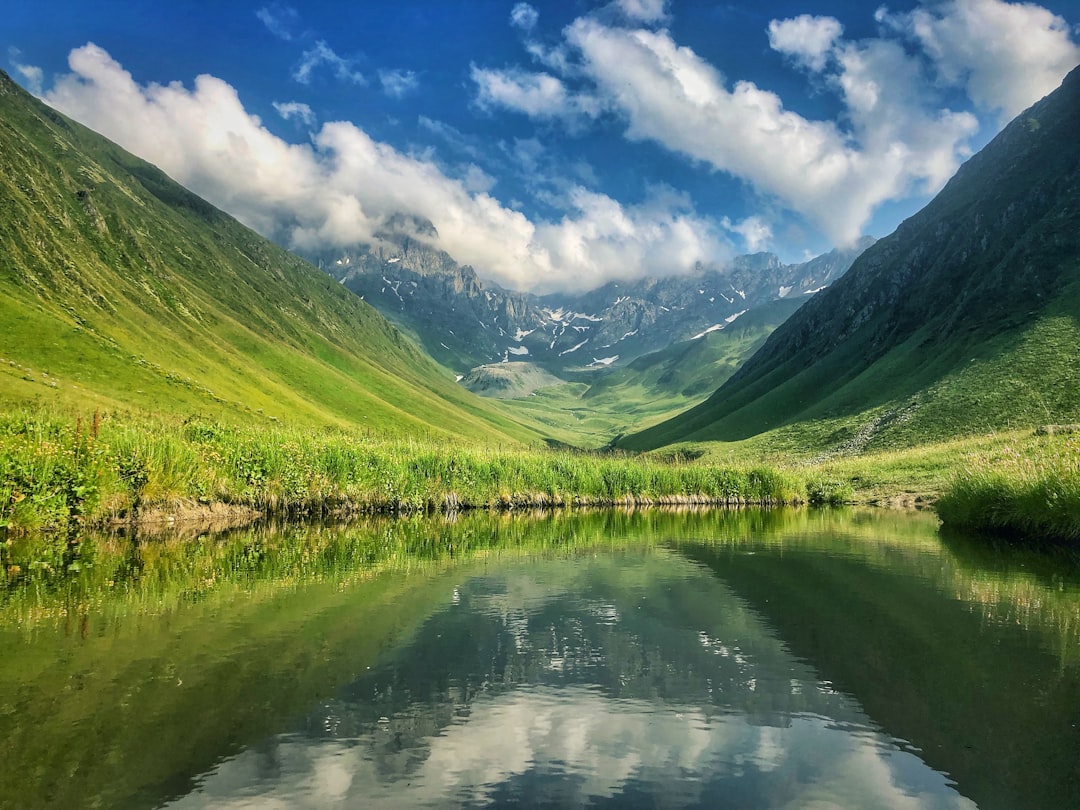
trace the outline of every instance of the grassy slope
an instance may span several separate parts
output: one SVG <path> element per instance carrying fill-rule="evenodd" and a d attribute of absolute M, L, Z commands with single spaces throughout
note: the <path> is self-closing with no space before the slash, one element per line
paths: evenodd
<path fill-rule="evenodd" d="M 866 252 L 842 280 L 818 296 L 774 334 L 759 353 L 708 401 L 678 418 L 623 441 L 628 449 L 645 449 L 683 440 L 741 440 L 771 431 L 814 439 L 816 449 L 886 448 L 984 431 L 1080 419 L 1080 358 L 1074 350 L 1080 334 L 1080 170 L 1075 134 L 1080 124 L 1080 74 L 1073 74 L 1060 90 L 1024 114 L 967 165 L 925 209 Z"/>
<path fill-rule="evenodd" d="M 358 424 L 378 431 L 457 434 L 475 438 L 528 439 L 534 436 L 458 386 L 370 307 L 306 263 L 286 253 L 168 179 L 162 172 L 37 102 L 0 73 L 0 362 L 0 405 L 39 402 L 82 407 L 122 407 L 178 413 L 198 412 L 232 420 L 277 417 L 304 424 Z"/>

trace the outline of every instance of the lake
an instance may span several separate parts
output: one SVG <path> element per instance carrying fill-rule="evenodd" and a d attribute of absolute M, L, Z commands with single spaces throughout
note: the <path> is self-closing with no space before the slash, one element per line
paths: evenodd
<path fill-rule="evenodd" d="M 63 538 L 15 537 L 3 554 L 9 574 L 0 596 L 0 807 L 340 808 L 351 807 L 1067 808 L 1080 806 L 1080 571 L 1074 558 L 998 548 L 979 538 L 940 535 L 934 515 L 881 510 L 744 510 L 625 511 L 375 519 L 341 525 L 267 525 L 239 531 L 140 538 L 91 534 L 69 547 Z"/>

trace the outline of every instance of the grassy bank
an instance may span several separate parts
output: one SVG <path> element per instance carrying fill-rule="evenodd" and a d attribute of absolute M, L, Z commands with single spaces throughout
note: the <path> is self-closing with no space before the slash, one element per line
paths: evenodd
<path fill-rule="evenodd" d="M 490 447 L 423 441 L 388 440 L 360 432 L 233 426 L 201 418 L 174 421 L 112 414 L 73 416 L 37 411 L 18 411 L 0 416 L 0 524 L 14 530 L 60 528 L 73 524 L 100 524 L 154 511 L 176 514 L 214 504 L 229 504 L 277 516 L 360 511 L 413 511 L 483 507 L 493 508 L 628 503 L 740 503 L 773 504 L 841 500 L 849 493 L 816 474 L 801 475 L 758 465 L 727 465 L 531 449 L 518 446 Z"/>
<path fill-rule="evenodd" d="M 1043 436 L 1027 442 L 1010 442 L 992 451 L 970 455 L 962 461 L 937 504 L 938 513 L 946 525 L 994 533 L 1029 542 L 1050 542 L 1080 543 L 1080 434 L 1070 433 L 1063 436 Z"/>
<path fill-rule="evenodd" d="M 514 445 L 489 447 L 462 443 L 390 439 L 366 432 L 308 428 L 235 426 L 200 417 L 185 420 L 115 413 L 74 415 L 55 411 L 25 410 L 0 414 L 0 527 L 17 532 L 169 517 L 246 519 L 255 512 L 280 516 L 469 509 L 660 503 L 772 504 L 852 502 L 936 506 L 945 524 L 1030 539 L 1080 541 L 1080 433 L 1033 434 L 1029 431 L 975 437 L 893 451 L 815 459 L 763 443 L 703 445 L 638 456 L 557 451 Z"/>

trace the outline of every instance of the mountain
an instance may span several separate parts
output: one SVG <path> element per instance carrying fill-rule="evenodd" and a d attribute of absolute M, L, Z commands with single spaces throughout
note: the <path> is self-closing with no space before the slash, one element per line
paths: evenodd
<path fill-rule="evenodd" d="M 480 365 L 526 360 L 568 380 L 583 369 L 625 365 L 633 359 L 709 331 L 720 330 L 752 308 L 774 300 L 811 294 L 838 279 L 872 240 L 868 239 L 851 249 L 835 251 L 805 263 L 785 266 L 775 255 L 764 253 L 739 257 L 721 267 L 698 266 L 685 275 L 608 284 L 584 294 L 555 294 L 542 297 L 505 290 L 480 279 L 471 267 L 458 265 L 449 255 L 425 245 L 413 237 L 394 232 L 381 234 L 379 244 L 341 251 L 326 251 L 310 255 L 311 260 L 375 307 L 416 340 L 442 364 L 462 374 Z M 409 223 L 409 231 L 416 233 L 416 223 Z"/>
<path fill-rule="evenodd" d="M 1060 88 L 1019 116 L 961 169 L 926 207 L 864 253 L 844 277 L 813 298 L 774 333 L 760 350 L 706 402 L 671 420 L 623 440 L 626 448 L 645 449 L 685 440 L 737 440 L 785 426 L 813 423 L 827 450 L 863 449 L 1042 423 L 1080 422 L 1080 171 L 1080 67 L 1068 75 Z"/>
<path fill-rule="evenodd" d="M 0 356 L 0 400 L 5 406 L 50 402 L 77 407 L 137 408 L 180 414 L 200 413 L 247 419 L 285 419 L 303 424 L 362 425 L 378 431 L 528 438 L 534 436 L 463 389 L 374 310 L 311 265 L 283 251 L 169 179 L 162 172 L 37 101 L 0 72 Z"/>

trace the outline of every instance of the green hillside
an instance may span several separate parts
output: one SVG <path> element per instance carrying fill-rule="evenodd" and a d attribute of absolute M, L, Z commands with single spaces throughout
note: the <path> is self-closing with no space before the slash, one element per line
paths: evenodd
<path fill-rule="evenodd" d="M 770 431 L 790 432 L 828 452 L 908 445 L 967 434 L 1080 419 L 1080 231 L 1080 70 L 1074 70 L 1058 90 L 1022 114 L 983 150 L 968 161 L 930 204 L 864 253 L 840 281 L 811 300 L 771 336 L 762 349 L 707 401 L 675 418 L 622 441 L 627 448 L 646 449 L 681 441 L 740 440 Z"/>
<path fill-rule="evenodd" d="M 302 425 L 355 425 L 381 432 L 454 434 L 480 439 L 533 439 L 535 435 L 498 413 L 490 404 L 465 391 L 366 304 L 312 266 L 277 247 L 170 180 L 162 172 L 33 99 L 0 72 L 0 406 L 29 404 L 136 409 L 181 415 L 195 413 L 231 420 L 283 420 Z"/>

